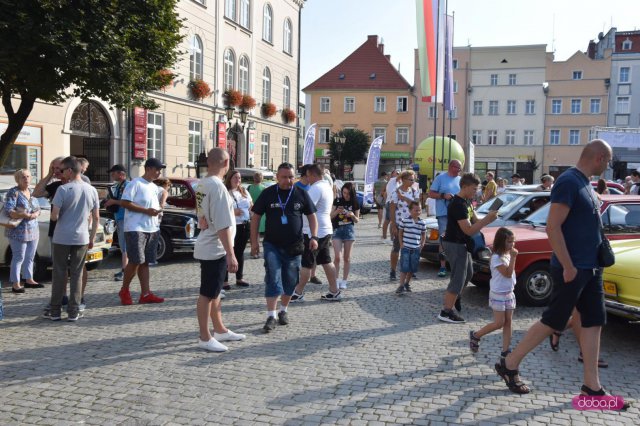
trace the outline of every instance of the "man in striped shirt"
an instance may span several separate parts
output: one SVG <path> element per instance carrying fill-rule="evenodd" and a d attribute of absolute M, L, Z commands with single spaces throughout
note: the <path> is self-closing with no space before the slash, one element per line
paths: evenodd
<path fill-rule="evenodd" d="M 405 292 L 411 292 L 411 288 L 409 283 L 414 273 L 417 272 L 420 259 L 420 252 L 425 243 L 426 235 L 426 222 L 420 218 L 421 208 L 419 201 L 411 201 L 408 205 L 410 216 L 403 218 L 398 223 L 400 250 L 400 284 L 396 291 L 396 295 Z"/>

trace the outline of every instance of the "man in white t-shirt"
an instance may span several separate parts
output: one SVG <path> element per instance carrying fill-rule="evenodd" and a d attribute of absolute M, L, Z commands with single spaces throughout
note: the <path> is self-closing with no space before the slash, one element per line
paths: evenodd
<path fill-rule="evenodd" d="M 331 186 L 324 180 L 321 168 L 316 164 L 307 166 L 306 174 L 310 187 L 307 192 L 311 200 L 317 209 L 316 214 L 318 225 L 317 237 L 312 237 L 308 219 L 303 216 L 304 251 L 302 255 L 299 282 L 295 289 L 291 298 L 291 302 L 302 302 L 304 297 L 304 288 L 309 280 L 312 268 L 316 265 L 322 265 L 329 284 L 329 293 L 321 297 L 322 300 L 333 301 L 341 300 L 342 296 L 337 284 L 336 270 L 331 257 L 330 246 L 333 229 L 330 216 L 334 198 Z M 317 250 L 310 250 L 309 243 L 312 238 L 317 239 L 318 245 Z"/>
<path fill-rule="evenodd" d="M 387 236 L 388 228 L 391 221 L 390 212 L 390 208 L 391 196 L 395 191 L 400 184 L 399 179 L 399 175 L 400 171 L 396 169 L 391 172 L 391 173 L 385 189 L 385 195 L 384 220 L 382 228 L 383 236 L 382 234 L 382 239 L 384 243 L 388 243 Z"/>
<path fill-rule="evenodd" d="M 158 225 L 158 215 L 161 211 L 159 203 L 159 195 L 161 188 L 155 184 L 154 180 L 159 178 L 161 171 L 167 167 L 156 158 L 148 158 L 145 163 L 145 173 L 140 177 L 133 179 L 126 187 L 121 199 L 121 206 L 126 209 L 124 220 L 124 231 L 129 262 L 124 271 L 123 285 L 119 293 L 120 300 L 123 305 L 129 305 L 133 304 L 129 288 L 133 277 L 137 274 L 141 285 L 140 304 L 151 303 L 163 303 L 164 299 L 155 295 L 150 291 L 149 276 L 149 263 L 155 263 L 159 236 Z"/>

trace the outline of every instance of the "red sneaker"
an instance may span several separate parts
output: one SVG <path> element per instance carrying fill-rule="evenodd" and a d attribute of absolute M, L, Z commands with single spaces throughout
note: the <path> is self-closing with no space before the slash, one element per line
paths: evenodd
<path fill-rule="evenodd" d="M 119 295 L 121 302 L 122 305 L 132 305 L 133 303 L 129 289 L 121 288 L 120 292 L 119 290 Z"/>
<path fill-rule="evenodd" d="M 162 303 L 164 302 L 164 298 L 159 297 L 150 292 L 146 295 L 145 296 L 141 296 L 139 300 L 139 304 L 158 303 Z"/>

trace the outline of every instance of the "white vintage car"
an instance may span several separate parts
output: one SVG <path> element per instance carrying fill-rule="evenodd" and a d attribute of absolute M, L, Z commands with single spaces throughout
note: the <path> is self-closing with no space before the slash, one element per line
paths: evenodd
<path fill-rule="evenodd" d="M 50 204 L 46 198 L 37 198 L 42 211 L 38 219 L 40 239 L 39 239 L 34 262 L 34 280 L 41 280 L 47 277 L 47 269 L 51 266 L 52 261 L 50 240 L 48 236 L 50 216 Z M 115 224 L 113 220 L 105 219 L 101 219 L 101 223 L 98 227 L 93 248 L 88 252 L 86 257 L 87 269 L 90 270 L 97 268 L 110 249 L 113 239 L 112 235 L 115 230 Z M 8 240 L 5 235 L 4 228 L 0 226 L 0 267 L 10 267 L 12 255 L 10 246 Z M 9 186 L 7 183 L 0 183 L 0 201 L 3 201 L 7 193 L 14 185 Z"/>

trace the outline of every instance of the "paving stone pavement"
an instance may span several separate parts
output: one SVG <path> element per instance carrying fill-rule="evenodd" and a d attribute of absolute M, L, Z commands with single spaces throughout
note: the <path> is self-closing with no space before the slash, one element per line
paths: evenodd
<path fill-rule="evenodd" d="M 422 262 L 413 293 L 398 297 L 388 279 L 388 246 L 381 244 L 376 218 L 369 214 L 359 227 L 347 298 L 340 303 L 320 302 L 320 296 L 328 285 L 307 285 L 307 303 L 290 305 L 290 323 L 265 336 L 261 331 L 265 318 L 262 260 L 246 259 L 246 280 L 253 284 L 250 288 L 229 290 L 222 306 L 225 323 L 234 331 L 247 334 L 246 341 L 229 343 L 230 351 L 218 354 L 198 350 L 195 304 L 199 286 L 199 267 L 188 254 L 177 255 L 174 260 L 151 270 L 153 291 L 166 298 L 165 304 L 121 306 L 117 294 L 120 285 L 111 279 L 118 266 L 118 256 L 111 256 L 99 270 L 90 273 L 86 316 L 76 323 L 55 323 L 39 318 L 51 287 L 16 296 L 4 289 L 5 319 L 0 322 L 0 424 L 82 424 L 172 425 L 179 424 L 475 424 L 639 424 L 637 403 L 626 412 L 574 410 L 570 399 L 578 393 L 583 375 L 574 336 L 567 332 L 555 354 L 545 342 L 525 359 L 521 375 L 534 389 L 528 396 L 511 395 L 493 369 L 500 350 L 501 335 L 495 332 L 482 340 L 479 354 L 470 354 L 467 334 L 491 319 L 486 290 L 468 286 L 463 296 L 463 314 L 469 323 L 461 325 L 442 323 L 436 320 L 447 279 L 437 279 L 435 266 Z M 603 383 L 625 399 L 634 400 L 640 392 L 640 339 L 639 326 L 612 319 L 603 332 L 602 355 L 611 365 L 601 373 Z M 514 342 L 519 341 L 530 324 L 540 316 L 541 308 L 518 307 L 514 317 Z M 134 282 L 134 301 L 140 287 Z M 317 275 L 326 282 L 322 271 Z"/>

